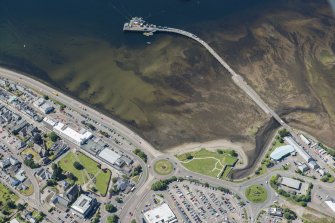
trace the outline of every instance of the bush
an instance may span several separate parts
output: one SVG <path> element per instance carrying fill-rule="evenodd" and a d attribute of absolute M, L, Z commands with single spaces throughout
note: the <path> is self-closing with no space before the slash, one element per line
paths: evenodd
<path fill-rule="evenodd" d="M 116 212 L 117 210 L 117 209 L 112 203 L 108 203 L 107 205 L 106 203 L 105 209 L 107 212 L 112 213 Z"/>
<path fill-rule="evenodd" d="M 110 223 L 117 223 L 119 219 L 120 218 L 116 215 L 114 214 L 112 215 L 107 218 L 107 222 Z"/>
<path fill-rule="evenodd" d="M 190 160 L 194 158 L 193 157 L 191 153 L 187 153 L 186 154 L 185 153 L 186 159 Z"/>
<path fill-rule="evenodd" d="M 147 155 L 141 150 L 137 148 L 137 149 L 134 150 L 133 153 L 140 157 L 146 164 L 147 160 Z"/>
<path fill-rule="evenodd" d="M 73 163 L 73 165 L 77 170 L 81 170 L 85 168 L 84 167 L 80 162 L 76 161 Z"/>
<path fill-rule="evenodd" d="M 155 191 L 160 191 L 165 190 L 167 189 L 167 185 L 166 181 L 160 180 L 155 182 L 154 182 L 151 187 L 152 190 Z"/>
<path fill-rule="evenodd" d="M 57 141 L 59 137 L 58 136 L 55 132 L 53 132 L 53 131 L 49 133 L 48 136 L 49 137 L 51 141 L 56 142 Z"/>

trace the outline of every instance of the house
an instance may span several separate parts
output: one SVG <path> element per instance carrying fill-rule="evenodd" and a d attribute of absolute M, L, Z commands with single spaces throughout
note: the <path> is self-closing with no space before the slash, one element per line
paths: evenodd
<path fill-rule="evenodd" d="M 19 181 L 20 181 L 20 183 L 24 182 L 25 178 L 26 180 L 25 171 L 22 169 L 20 169 L 15 175 L 14 177 Z"/>
<path fill-rule="evenodd" d="M 119 178 L 115 184 L 118 191 L 125 191 L 129 184 L 129 181 L 125 179 L 121 178 Z"/>
<path fill-rule="evenodd" d="M 36 176 L 42 180 L 47 180 L 51 178 L 52 174 L 47 170 L 43 168 L 39 169 L 36 173 Z"/>
<path fill-rule="evenodd" d="M 303 164 L 298 166 L 298 169 L 303 173 L 309 170 L 309 168 L 305 163 Z"/>
<path fill-rule="evenodd" d="M 270 207 L 268 210 L 269 215 L 281 217 L 283 216 L 283 213 L 281 209 L 276 207 Z"/>
<path fill-rule="evenodd" d="M 56 194 L 51 200 L 51 205 L 63 211 L 67 211 L 68 207 L 70 202 L 66 199 L 61 196 Z"/>
<path fill-rule="evenodd" d="M 0 166 L 3 170 L 4 169 L 11 165 L 9 158 L 7 158 L 0 161 Z"/>
<path fill-rule="evenodd" d="M 10 182 L 11 186 L 14 186 L 12 187 L 17 186 L 20 184 L 20 181 L 14 178 L 10 177 Z"/>
<path fill-rule="evenodd" d="M 64 197 L 70 201 L 68 202 L 72 202 L 76 200 L 80 194 L 81 193 L 81 189 L 80 185 L 75 184 L 64 192 Z"/>
<path fill-rule="evenodd" d="M 20 162 L 16 159 L 14 157 L 10 156 L 9 158 L 10 164 L 14 166 L 15 165 L 19 164 Z"/>

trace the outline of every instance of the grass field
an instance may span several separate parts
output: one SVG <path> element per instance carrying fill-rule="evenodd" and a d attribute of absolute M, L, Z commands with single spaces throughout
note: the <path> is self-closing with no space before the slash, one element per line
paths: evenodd
<path fill-rule="evenodd" d="M 85 155 L 81 153 L 75 153 L 69 152 L 68 154 L 59 161 L 59 164 L 64 171 L 70 172 L 78 178 L 77 183 L 81 185 L 82 185 L 89 182 L 89 176 L 94 177 L 96 177 L 95 183 L 94 187 L 95 186 L 101 195 L 105 195 L 107 191 L 109 182 L 111 177 L 111 173 L 109 169 L 107 172 L 103 172 L 99 167 L 99 164 L 90 158 Z M 77 161 L 81 163 L 84 168 L 83 170 L 77 170 L 73 165 L 75 161 Z"/>
<path fill-rule="evenodd" d="M 26 155 L 31 154 L 33 157 L 34 161 L 39 162 L 40 162 L 41 158 L 37 152 L 31 148 L 27 148 L 21 152 L 22 155 Z"/>
<path fill-rule="evenodd" d="M 6 187 L 4 185 L 0 183 L 0 201 L 4 204 L 5 204 L 7 200 L 12 200 L 16 202 L 16 201 L 20 198 L 16 195 Z"/>
<path fill-rule="evenodd" d="M 154 164 L 154 168 L 155 172 L 161 175 L 166 175 L 170 174 L 173 170 L 173 166 L 171 162 L 167 160 L 159 160 Z"/>
<path fill-rule="evenodd" d="M 245 194 L 248 200 L 255 203 L 259 203 L 264 202 L 267 198 L 267 193 L 266 189 L 262 186 L 258 185 L 251 185 L 246 189 Z"/>
<path fill-rule="evenodd" d="M 223 150 L 223 154 L 213 151 L 209 151 L 205 149 L 201 149 L 201 150 L 193 152 L 182 154 L 177 157 L 185 167 L 191 171 L 210 176 L 217 177 L 226 164 L 228 166 L 225 172 L 222 176 L 224 179 L 227 175 L 231 169 L 233 164 L 237 161 L 237 157 L 233 157 L 227 152 Z M 191 155 L 191 160 L 186 158 Z"/>

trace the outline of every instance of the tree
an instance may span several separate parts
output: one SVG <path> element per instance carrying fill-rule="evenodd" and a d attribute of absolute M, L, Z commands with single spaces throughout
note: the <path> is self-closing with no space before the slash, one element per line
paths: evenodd
<path fill-rule="evenodd" d="M 112 180 L 113 184 L 115 184 L 117 182 L 118 178 L 117 177 L 113 177 Z"/>
<path fill-rule="evenodd" d="M 57 141 L 59 137 L 58 136 L 55 132 L 53 132 L 53 131 L 49 133 L 48 136 L 49 137 L 51 141 L 56 142 Z"/>
<path fill-rule="evenodd" d="M 288 130 L 284 129 L 283 129 L 278 132 L 281 138 L 284 138 L 285 136 L 289 136 L 290 134 Z"/>
<path fill-rule="evenodd" d="M 123 199 L 120 197 L 116 197 L 115 200 L 117 203 L 123 203 Z"/>
<path fill-rule="evenodd" d="M 107 210 L 109 213 L 113 213 L 117 211 L 117 208 L 111 203 L 109 203 L 105 205 L 106 212 Z"/>
<path fill-rule="evenodd" d="M 10 200 L 7 201 L 5 206 L 11 209 L 15 209 L 16 207 L 16 205 L 14 201 Z"/>
<path fill-rule="evenodd" d="M 53 179 L 57 181 L 61 180 L 63 177 L 62 171 L 63 173 L 63 171 L 61 167 L 54 163 L 52 166 L 53 172 L 52 176 L 50 177 Z"/>
<path fill-rule="evenodd" d="M 107 218 L 107 222 L 110 223 L 117 223 L 119 218 L 117 215 L 114 214 L 112 215 Z"/>
<path fill-rule="evenodd" d="M 235 157 L 239 156 L 238 155 L 235 150 L 229 150 L 228 152 L 231 156 Z"/>
<path fill-rule="evenodd" d="M 81 170 L 85 168 L 84 167 L 80 162 L 76 161 L 73 163 L 73 165 L 77 170 Z"/>
<path fill-rule="evenodd" d="M 132 218 L 131 223 L 136 223 L 136 221 L 137 220 L 133 219 Z"/>
<path fill-rule="evenodd" d="M 44 95 L 43 97 L 45 100 L 49 100 L 49 96 L 48 95 Z"/>
<path fill-rule="evenodd" d="M 43 144 L 43 140 L 40 134 L 38 133 L 36 133 L 33 137 L 33 142 L 39 145 L 42 145 Z"/>
<path fill-rule="evenodd" d="M 67 176 L 67 178 L 73 181 L 77 181 L 79 179 L 72 173 L 68 173 Z"/>
<path fill-rule="evenodd" d="M 57 182 L 53 179 L 48 179 L 47 182 L 47 186 L 52 186 L 50 187 L 57 185 Z"/>
<path fill-rule="evenodd" d="M 25 205 L 19 203 L 17 206 L 18 211 L 21 211 L 25 209 Z"/>
<path fill-rule="evenodd" d="M 155 191 L 159 191 L 167 189 L 167 183 L 165 181 L 161 180 L 154 182 L 151 187 L 152 190 Z"/>
<path fill-rule="evenodd" d="M 25 159 L 24 162 L 24 164 L 32 169 L 38 168 L 39 166 L 39 165 L 35 163 L 33 159 Z"/>
<path fill-rule="evenodd" d="M 191 153 L 187 153 L 186 154 L 185 153 L 186 159 L 190 160 L 194 158 L 193 157 Z"/>

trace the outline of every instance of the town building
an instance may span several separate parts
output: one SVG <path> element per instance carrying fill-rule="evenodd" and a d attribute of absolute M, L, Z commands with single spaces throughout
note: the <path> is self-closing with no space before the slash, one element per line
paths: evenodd
<path fill-rule="evenodd" d="M 121 158 L 121 155 L 118 154 L 112 150 L 107 148 L 104 149 L 100 152 L 98 156 L 107 162 L 113 165 L 114 165 L 119 158 Z"/>
<path fill-rule="evenodd" d="M 289 145 L 284 145 L 286 146 L 281 146 L 277 148 L 270 154 L 270 158 L 273 160 L 277 161 L 281 160 L 286 157 L 290 155 L 291 153 L 295 152 L 295 150 L 293 146 Z"/>
<path fill-rule="evenodd" d="M 147 223 L 174 223 L 178 222 L 177 218 L 168 205 L 169 204 L 164 203 L 164 204 L 146 212 L 144 214 L 145 219 Z"/>
<path fill-rule="evenodd" d="M 334 213 L 335 211 L 335 203 L 332 199 L 330 200 L 325 201 L 325 203 Z"/>
<path fill-rule="evenodd" d="M 300 190 L 301 186 L 302 182 L 301 184 L 301 181 L 294 179 L 286 177 L 282 177 L 281 185 L 283 185 L 290 188 L 297 190 Z"/>
<path fill-rule="evenodd" d="M 311 160 L 308 164 L 310 168 L 315 170 L 319 168 L 319 166 L 315 160 Z"/>
<path fill-rule="evenodd" d="M 299 164 L 298 169 L 303 173 L 309 170 L 309 167 L 304 163 L 300 165 Z"/>
<path fill-rule="evenodd" d="M 92 133 L 84 129 L 82 129 L 78 132 L 75 130 L 71 128 L 60 122 L 58 122 L 53 128 L 54 131 L 62 137 L 79 146 L 83 145 L 86 141 L 90 139 L 93 135 Z"/>
<path fill-rule="evenodd" d="M 299 134 L 299 136 L 303 142 L 307 145 L 310 145 L 311 143 L 303 134 Z"/>
<path fill-rule="evenodd" d="M 313 160 L 311 156 L 300 146 L 297 144 L 295 140 L 291 137 L 284 137 L 285 141 L 293 147 L 297 152 L 307 163 Z"/>
<path fill-rule="evenodd" d="M 276 207 L 270 207 L 268 210 L 269 215 L 281 217 L 283 216 L 283 213 L 281 209 Z"/>
<path fill-rule="evenodd" d="M 83 194 L 72 204 L 71 209 L 73 213 L 83 218 L 87 218 L 96 207 L 98 205 L 97 200 L 86 195 Z"/>

